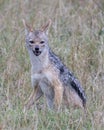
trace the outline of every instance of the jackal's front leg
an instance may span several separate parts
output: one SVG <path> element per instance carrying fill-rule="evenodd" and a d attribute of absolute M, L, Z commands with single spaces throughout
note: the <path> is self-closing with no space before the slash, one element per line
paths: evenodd
<path fill-rule="evenodd" d="M 55 98 L 54 96 L 55 102 L 55 106 L 59 109 L 62 103 L 63 95 L 63 87 L 59 80 L 54 80 L 53 84 L 54 82 L 54 86 Z"/>
<path fill-rule="evenodd" d="M 35 104 L 34 103 L 34 101 L 38 100 L 42 95 L 43 94 L 40 88 L 41 87 L 38 87 L 34 88 L 30 96 L 26 102 L 24 108 L 24 110 L 29 109 L 31 105 Z"/>

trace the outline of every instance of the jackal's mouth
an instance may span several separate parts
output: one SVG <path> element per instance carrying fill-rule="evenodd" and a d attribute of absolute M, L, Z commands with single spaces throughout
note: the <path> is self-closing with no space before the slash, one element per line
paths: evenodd
<path fill-rule="evenodd" d="M 33 49 L 33 53 L 37 56 L 39 56 L 41 53 L 41 51 L 37 50 L 34 51 Z"/>

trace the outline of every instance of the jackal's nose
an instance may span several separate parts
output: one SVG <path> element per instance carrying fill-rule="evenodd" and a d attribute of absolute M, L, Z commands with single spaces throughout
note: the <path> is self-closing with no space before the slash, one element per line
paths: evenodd
<path fill-rule="evenodd" d="M 39 47 L 37 45 L 35 48 L 35 51 L 39 51 Z"/>

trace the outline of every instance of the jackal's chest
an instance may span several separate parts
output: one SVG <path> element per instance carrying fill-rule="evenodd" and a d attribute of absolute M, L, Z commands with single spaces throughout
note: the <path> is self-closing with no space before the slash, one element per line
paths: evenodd
<path fill-rule="evenodd" d="M 52 85 L 52 83 L 55 78 L 54 76 L 56 76 L 52 73 L 54 72 L 51 70 L 47 71 L 49 70 L 43 70 L 32 74 L 31 76 L 32 86 L 34 87 L 41 82 L 41 83 L 45 83 L 49 85 Z"/>

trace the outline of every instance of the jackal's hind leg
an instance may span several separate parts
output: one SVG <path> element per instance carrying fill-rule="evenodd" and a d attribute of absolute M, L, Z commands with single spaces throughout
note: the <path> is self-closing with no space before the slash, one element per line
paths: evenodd
<path fill-rule="evenodd" d="M 83 109 L 82 101 L 81 100 L 77 93 L 73 90 L 69 90 L 69 88 L 65 89 L 64 95 L 64 99 L 66 103 L 67 108 L 69 106 L 77 107 L 78 108 L 82 108 Z"/>

